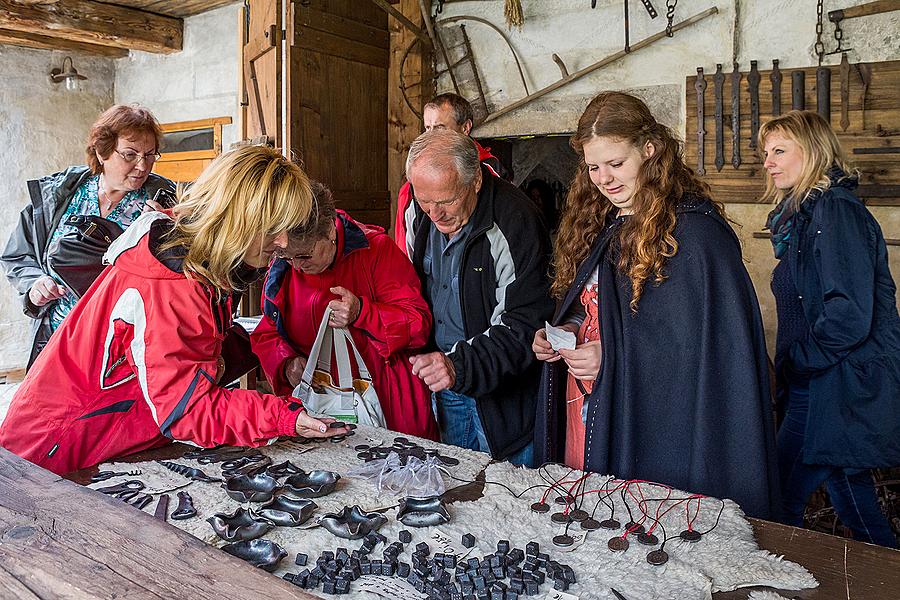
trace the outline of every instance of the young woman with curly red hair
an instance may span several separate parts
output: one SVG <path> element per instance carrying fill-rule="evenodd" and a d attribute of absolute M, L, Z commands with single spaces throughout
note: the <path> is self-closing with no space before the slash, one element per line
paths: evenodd
<path fill-rule="evenodd" d="M 551 291 L 561 301 L 553 323 L 576 333 L 577 348 L 555 352 L 540 329 L 532 342 L 536 357 L 545 362 L 536 418 L 535 445 L 538 461 L 563 461 L 573 467 L 628 479 L 655 480 L 681 489 L 736 500 L 749 515 L 769 518 L 778 507 L 773 430 L 765 341 L 757 298 L 742 261 L 740 243 L 727 221 L 721 204 L 710 199 L 708 188 L 684 162 L 681 145 L 669 128 L 657 121 L 641 99 L 619 92 L 604 92 L 592 100 L 581 117 L 571 145 L 583 157 L 568 195 L 554 253 L 555 279 Z"/>

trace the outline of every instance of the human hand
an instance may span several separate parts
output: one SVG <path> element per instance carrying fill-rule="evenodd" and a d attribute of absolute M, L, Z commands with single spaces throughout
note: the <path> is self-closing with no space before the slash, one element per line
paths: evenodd
<path fill-rule="evenodd" d="M 164 210 L 164 207 L 153 199 L 148 199 L 145 204 L 142 210 L 142 213 L 152 212 L 156 211 L 160 212 Z"/>
<path fill-rule="evenodd" d="M 553 349 L 546 336 L 546 328 L 541 328 L 536 330 L 533 342 L 532 349 L 537 359 L 541 361 L 550 362 L 556 362 L 562 357 Z M 573 323 L 565 323 L 557 328 L 566 330 L 576 334 L 578 330 L 578 326 Z"/>
<path fill-rule="evenodd" d="M 451 388 L 455 382 L 455 369 L 452 362 L 448 356 L 441 352 L 434 352 L 425 354 L 411 356 L 409 360 L 412 365 L 412 373 L 424 381 L 432 392 L 437 392 Z"/>
<path fill-rule="evenodd" d="M 58 284 L 51 276 L 45 275 L 36 280 L 29 291 L 29 299 L 34 306 L 40 307 L 60 298 L 65 295 L 67 291 L 65 287 Z"/>
<path fill-rule="evenodd" d="M 600 340 L 596 340 L 577 346 L 573 350 L 561 349 L 559 353 L 568 365 L 569 371 L 575 378 L 581 380 L 594 381 L 598 376 L 601 364 L 602 354 L 602 348 Z"/>
<path fill-rule="evenodd" d="M 331 437 L 337 435 L 345 435 L 349 432 L 349 428 L 345 425 L 338 427 L 330 427 L 330 424 L 336 422 L 336 419 L 328 417 L 319 419 L 310 416 L 305 409 L 299 412 L 295 426 L 295 430 L 297 435 L 308 438 L 322 438 Z"/>
<path fill-rule="evenodd" d="M 284 368 L 284 375 L 290 385 L 296 387 L 300 382 L 307 363 L 307 358 L 303 356 L 299 355 L 286 361 Z"/>
<path fill-rule="evenodd" d="M 359 298 L 347 289 L 340 286 L 330 288 L 331 293 L 339 295 L 341 299 L 329 301 L 328 307 L 332 309 L 332 314 L 329 321 L 329 325 L 333 327 L 344 328 L 354 322 L 359 316 L 361 309 L 361 302 Z"/>

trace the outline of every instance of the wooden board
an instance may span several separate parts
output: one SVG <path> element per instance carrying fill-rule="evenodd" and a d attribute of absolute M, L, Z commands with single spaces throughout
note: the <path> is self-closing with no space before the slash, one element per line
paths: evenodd
<path fill-rule="evenodd" d="M 247 39 L 242 48 L 242 89 L 246 104 L 242 126 L 242 139 L 247 139 L 267 136 L 272 138 L 276 147 L 282 146 L 282 73 L 281 38 L 282 17 L 280 0 L 251 0 L 249 12 L 249 27 Z M 245 30 L 242 22 L 241 31 Z"/>
<path fill-rule="evenodd" d="M 168 16 L 184 18 L 235 3 L 239 0 L 116 0 L 110 3 L 142 10 Z"/>
<path fill-rule="evenodd" d="M 851 64 L 848 113 L 850 124 L 845 132 L 840 128 L 841 110 L 839 65 L 831 66 L 831 123 L 841 141 L 850 163 L 861 170 L 861 194 L 869 205 L 900 205 L 900 197 L 879 195 L 877 186 L 900 185 L 900 154 L 853 154 L 853 148 L 890 147 L 900 144 L 900 60 L 867 64 L 871 67 L 871 82 L 863 100 L 863 85 L 856 65 Z M 726 77 L 723 94 L 723 121 L 725 165 L 719 173 L 715 168 L 715 121 L 714 70 L 704 74 L 707 85 L 704 99 L 705 155 L 706 174 L 704 180 L 711 186 L 714 198 L 723 202 L 760 203 L 765 186 L 763 163 L 760 153 L 750 147 L 750 96 L 746 70 L 742 73 L 740 97 L 740 151 L 742 163 L 736 171 L 731 164 L 731 66 L 723 65 Z M 695 87 L 696 75 L 686 79 L 686 126 L 685 159 L 692 168 L 697 169 L 697 99 Z M 791 109 L 791 72 L 801 70 L 805 72 L 805 100 L 807 109 L 816 111 L 816 67 L 807 67 L 800 69 L 782 68 L 781 98 L 782 114 Z M 772 117 L 770 70 L 760 70 L 760 125 Z M 868 195 L 867 190 L 877 192 Z"/>
<path fill-rule="evenodd" d="M 273 598 L 317 600 L 315 596 L 249 565 L 145 513 L 114 499 L 67 481 L 0 448 L 0 599 L 99 598 L 189 598 L 196 600 L 230 598 Z"/>

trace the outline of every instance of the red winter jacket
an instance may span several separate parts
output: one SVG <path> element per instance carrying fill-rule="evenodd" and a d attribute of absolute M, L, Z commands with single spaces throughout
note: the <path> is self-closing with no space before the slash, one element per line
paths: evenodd
<path fill-rule="evenodd" d="M 299 355 L 308 356 L 315 339 L 322 316 L 329 302 L 339 298 L 328 290 L 341 285 L 362 300 L 361 313 L 349 329 L 371 375 L 389 429 L 430 439 L 437 440 L 437 429 L 431 407 L 431 395 L 426 385 L 412 373 L 408 358 L 427 343 L 432 322 L 430 310 L 421 293 L 420 282 L 411 263 L 396 247 L 382 228 L 358 223 L 341 210 L 336 217 L 337 247 L 335 262 L 324 272 L 313 275 L 292 268 L 287 261 L 278 259 L 272 263 L 264 285 L 262 301 L 264 316 L 251 336 L 252 347 L 276 393 L 289 395 L 293 388 L 283 375 L 286 361 Z"/>
<path fill-rule="evenodd" d="M 112 264 L 100 276 L 54 334 L 14 396 L 6 419 L 0 429 L 0 445 L 58 475 L 177 440 L 209 447 L 221 444 L 259 446 L 281 435 L 294 435 L 300 404 L 293 399 L 218 387 L 214 381 L 224 336 L 231 323 L 231 298 L 218 301 L 209 287 L 187 277 L 168 260 L 165 265 L 150 252 L 149 242 L 170 228 L 166 216 L 150 212 L 137 220 L 111 246 L 105 259 Z"/>
<path fill-rule="evenodd" d="M 398 193 L 398 201 L 393 236 L 396 243 L 408 257 L 412 254 L 410 246 L 412 240 L 407 240 L 408 222 L 415 217 L 414 211 L 408 210 L 412 201 L 411 186 L 410 182 L 406 180 Z M 490 148 L 482 146 L 473 139 L 479 152 L 479 159 L 489 170 L 495 176 L 499 177 L 498 170 L 500 166 L 499 160 L 490 152 Z"/>

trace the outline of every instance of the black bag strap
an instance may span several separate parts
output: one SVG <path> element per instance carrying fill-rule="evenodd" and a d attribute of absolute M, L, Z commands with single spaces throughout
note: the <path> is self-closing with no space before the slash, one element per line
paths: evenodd
<path fill-rule="evenodd" d="M 46 216 L 43 205 L 39 180 L 28 180 L 27 185 L 33 209 L 34 234 L 37 245 L 37 253 L 40 255 L 45 251 L 47 242 L 47 229 Z M 39 260 L 42 258 L 38 256 Z"/>

